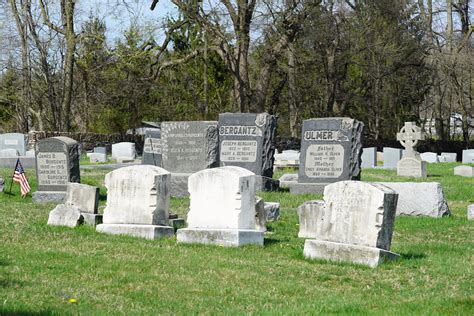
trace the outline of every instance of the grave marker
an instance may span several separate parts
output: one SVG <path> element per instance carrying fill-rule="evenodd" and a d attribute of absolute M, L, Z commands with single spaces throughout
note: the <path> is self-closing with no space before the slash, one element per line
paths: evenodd
<path fill-rule="evenodd" d="M 426 177 L 426 162 L 422 160 L 419 153 L 414 150 L 419 140 L 425 140 L 425 135 L 418 126 L 416 126 L 414 122 L 405 122 L 405 124 L 397 135 L 397 139 L 402 145 L 405 149 L 403 157 L 397 164 L 397 175 L 402 176 Z"/>

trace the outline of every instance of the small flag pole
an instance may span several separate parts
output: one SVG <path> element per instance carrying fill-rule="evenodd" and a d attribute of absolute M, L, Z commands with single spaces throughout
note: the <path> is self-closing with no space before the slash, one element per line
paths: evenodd
<path fill-rule="evenodd" d="M 13 174 L 11 178 L 11 183 L 9 193 L 11 196 L 12 185 L 14 181 L 13 180 L 15 173 L 16 170 L 18 166 L 19 160 L 19 158 L 18 158 L 14 169 Z"/>

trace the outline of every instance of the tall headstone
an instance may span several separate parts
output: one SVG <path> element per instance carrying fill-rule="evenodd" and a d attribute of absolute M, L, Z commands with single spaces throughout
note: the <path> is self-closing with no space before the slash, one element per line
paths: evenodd
<path fill-rule="evenodd" d="M 317 118 L 303 121 L 300 162 L 298 181 L 296 184 L 290 184 L 290 192 L 294 194 L 315 193 L 322 193 L 325 186 L 331 183 L 346 180 L 359 180 L 361 171 L 361 163 L 363 132 L 364 127 L 363 123 L 351 118 Z"/>
<path fill-rule="evenodd" d="M 383 166 L 384 169 L 396 169 L 398 161 L 402 158 L 402 149 L 389 147 L 384 147 L 383 150 L 383 157 L 384 161 Z"/>
<path fill-rule="evenodd" d="M 171 174 L 167 171 L 159 167 L 146 165 L 136 165 L 117 169 L 107 174 L 105 178 L 105 185 L 107 189 L 107 204 L 103 216 L 103 224 L 98 225 L 96 230 L 103 233 L 114 234 L 128 235 L 150 239 L 155 239 L 174 235 L 174 229 L 169 226 L 170 180 Z"/>
<path fill-rule="evenodd" d="M 256 176 L 256 191 L 270 191 L 278 188 L 278 180 L 272 180 L 277 122 L 276 117 L 267 113 L 224 113 L 219 115 L 219 119 L 218 126 L 219 130 L 220 154 L 220 166 L 236 166 L 244 168 L 253 172 Z"/>
<path fill-rule="evenodd" d="M 37 191 L 33 193 L 33 202 L 63 201 L 66 195 L 68 182 L 80 182 L 79 160 L 80 156 L 78 149 L 78 143 L 73 139 L 66 137 L 53 137 L 40 140 L 36 144 L 36 157 Z"/>
<path fill-rule="evenodd" d="M 161 138 L 161 134 L 160 130 L 147 130 L 145 134 L 142 159 L 142 164 L 149 165 L 154 165 L 160 167 L 162 166 L 162 154 L 163 146 Z"/>
<path fill-rule="evenodd" d="M 368 148 L 363 148 L 363 150 L 361 158 L 361 167 L 364 168 L 375 168 L 377 165 L 377 148 L 375 147 L 372 147 Z"/>
<path fill-rule="evenodd" d="M 304 247 L 304 256 L 311 259 L 320 259 L 334 261 L 345 261 L 374 267 L 387 259 L 396 259 L 398 255 L 390 251 L 398 195 L 394 191 L 382 185 L 355 181 L 342 181 L 326 186 L 324 192 L 324 205 L 319 205 L 322 211 L 313 212 L 313 227 L 310 232 L 315 239 L 306 239 Z"/>
<path fill-rule="evenodd" d="M 228 166 L 203 170 L 189 176 L 190 208 L 187 219 L 188 227 L 177 231 L 177 243 L 189 243 L 216 244 L 226 246 L 240 246 L 246 244 L 252 244 L 263 245 L 263 232 L 256 229 L 255 214 L 255 173 L 243 168 L 234 166 Z"/>
<path fill-rule="evenodd" d="M 416 126 L 414 122 L 405 122 L 405 124 L 397 135 L 397 139 L 402 145 L 405 149 L 403 157 L 397 164 L 397 175 L 402 176 L 423 177 L 427 177 L 426 166 L 426 162 L 422 160 L 419 153 L 415 149 L 417 144 L 419 140 L 425 140 L 425 135 L 418 126 Z"/>
<path fill-rule="evenodd" d="M 19 151 L 18 152 L 20 156 L 25 156 L 27 148 L 28 140 L 28 136 L 20 133 L 8 133 L 4 134 L 0 134 L 0 150 L 9 149 L 13 149 L 17 151 Z"/>

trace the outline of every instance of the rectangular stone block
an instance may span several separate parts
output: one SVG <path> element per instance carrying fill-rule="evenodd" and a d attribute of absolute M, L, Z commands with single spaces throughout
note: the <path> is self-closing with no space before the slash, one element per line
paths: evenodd
<path fill-rule="evenodd" d="M 136 153 L 135 144 L 130 142 L 120 142 L 122 143 L 117 143 L 112 145 L 112 159 L 113 159 L 117 160 L 118 158 L 125 159 L 134 160 L 136 157 Z"/>
<path fill-rule="evenodd" d="M 324 208 L 325 203 L 321 200 L 315 200 L 311 201 L 307 201 L 302 205 L 298 207 L 299 225 L 299 229 L 298 238 L 318 238 L 317 229 L 318 224 L 317 222 L 319 218 L 321 218 Z"/>
<path fill-rule="evenodd" d="M 99 188 L 92 186 L 83 184 L 75 183 L 68 183 L 66 194 L 66 204 L 72 204 L 79 208 L 82 213 L 86 213 L 97 214 L 98 209 Z"/>
<path fill-rule="evenodd" d="M 375 168 L 377 165 L 377 148 L 375 147 L 371 147 L 369 148 L 363 148 L 361 160 L 361 167 L 364 168 Z"/>
<path fill-rule="evenodd" d="M 429 163 L 438 163 L 439 161 L 437 153 L 431 152 L 423 152 L 425 153 L 420 153 L 420 156 L 423 161 L 425 161 Z"/>
<path fill-rule="evenodd" d="M 397 169 L 397 165 L 398 161 L 402 158 L 402 149 L 397 148 L 385 147 L 383 149 L 383 156 L 384 162 L 383 167 L 386 169 Z"/>
<path fill-rule="evenodd" d="M 441 155 L 444 159 L 445 162 L 456 162 L 457 160 L 457 153 L 442 152 Z"/>
<path fill-rule="evenodd" d="M 148 239 L 152 240 L 167 237 L 174 237 L 174 228 L 169 226 L 146 225 L 126 224 L 101 224 L 96 227 L 97 232 L 116 235 L 126 235 Z"/>
<path fill-rule="evenodd" d="M 27 148 L 28 140 L 28 136 L 24 134 L 18 133 L 7 133 L 3 134 L 0 134 L 0 150 L 11 149 L 15 151 L 16 152 L 18 152 L 19 156 L 25 156 Z"/>
<path fill-rule="evenodd" d="M 462 151 L 462 162 L 463 164 L 474 163 L 474 149 L 467 149 Z"/>
<path fill-rule="evenodd" d="M 372 247 L 341 243 L 327 241 L 323 241 L 312 239 L 305 240 L 304 251 L 304 257 L 312 259 L 318 259 L 339 262 L 350 262 L 368 266 L 373 268 L 386 261 L 399 259 L 399 255 L 383 249 Z"/>
<path fill-rule="evenodd" d="M 454 168 L 454 175 L 456 175 L 466 177 L 474 177 L 474 168 L 470 166 L 458 166 Z"/>
<path fill-rule="evenodd" d="M 178 243 L 195 244 L 195 243 L 199 244 L 218 245 L 228 247 L 237 247 L 250 244 L 263 246 L 264 234 L 262 231 L 255 230 L 233 229 L 214 229 L 186 228 L 177 230 L 177 239 Z"/>

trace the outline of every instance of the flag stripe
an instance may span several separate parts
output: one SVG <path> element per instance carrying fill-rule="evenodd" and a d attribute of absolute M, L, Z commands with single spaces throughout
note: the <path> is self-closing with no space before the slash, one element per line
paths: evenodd
<path fill-rule="evenodd" d="M 27 195 L 27 193 L 31 191 L 26 175 L 19 159 L 18 158 L 14 173 L 13 180 L 14 182 L 18 182 L 20 184 L 20 188 L 21 194 L 23 197 Z"/>

